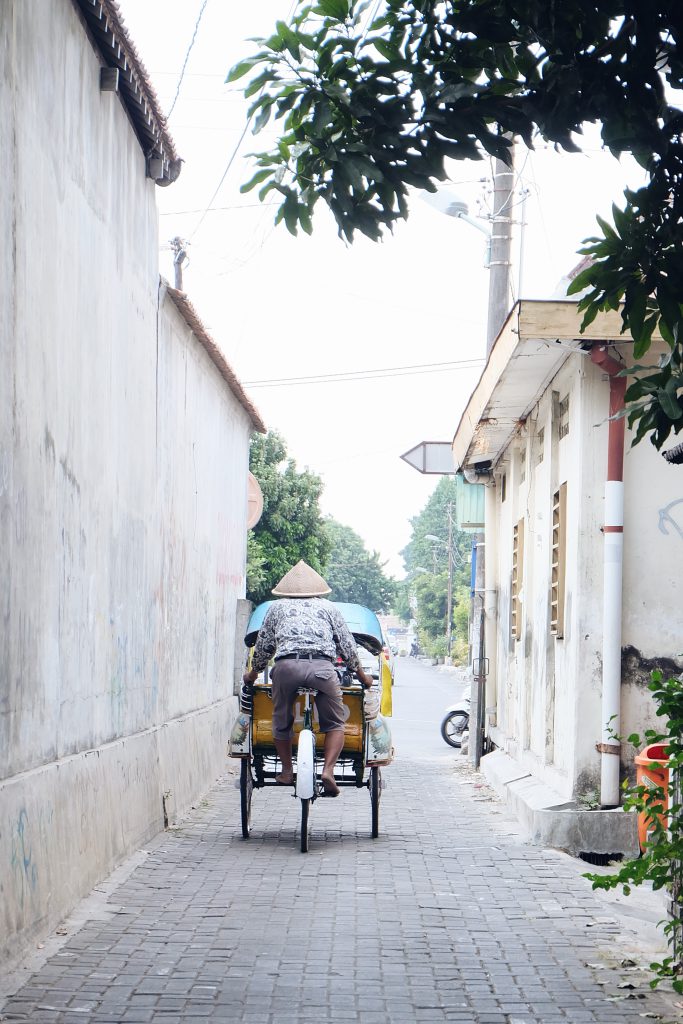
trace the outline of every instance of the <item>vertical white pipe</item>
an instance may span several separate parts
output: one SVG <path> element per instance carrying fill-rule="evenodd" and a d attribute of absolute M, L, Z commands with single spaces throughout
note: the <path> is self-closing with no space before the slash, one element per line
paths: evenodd
<path fill-rule="evenodd" d="M 496 708 L 495 722 L 497 722 L 497 676 L 496 672 L 498 632 L 497 609 L 498 579 L 498 558 L 497 543 L 500 527 L 498 515 L 497 488 L 489 484 L 485 489 L 485 537 L 486 551 L 485 574 L 485 649 L 488 662 L 488 673 L 486 681 L 486 708 Z M 490 722 L 487 714 L 487 733 Z"/>
<path fill-rule="evenodd" d="M 602 742 L 614 748 L 621 728 L 620 717 L 622 619 L 623 531 L 624 486 L 622 481 L 607 480 L 605 486 L 604 568 L 603 647 Z M 620 801 L 619 773 L 620 769 L 619 746 L 611 753 L 604 750 L 601 755 L 601 806 L 606 807 L 618 806 Z"/>

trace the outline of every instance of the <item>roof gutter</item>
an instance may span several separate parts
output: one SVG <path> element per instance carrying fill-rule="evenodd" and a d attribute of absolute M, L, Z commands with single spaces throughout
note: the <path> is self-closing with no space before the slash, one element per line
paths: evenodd
<path fill-rule="evenodd" d="M 622 638 L 624 489 L 623 480 L 626 376 L 622 376 L 624 367 L 610 355 L 606 344 L 591 348 L 591 361 L 609 375 L 610 386 L 607 475 L 605 484 L 604 566 L 602 681 L 602 742 L 596 745 L 601 755 L 601 774 L 600 803 L 603 808 L 619 806 L 620 742 L 615 738 L 620 735 L 621 659 Z"/>

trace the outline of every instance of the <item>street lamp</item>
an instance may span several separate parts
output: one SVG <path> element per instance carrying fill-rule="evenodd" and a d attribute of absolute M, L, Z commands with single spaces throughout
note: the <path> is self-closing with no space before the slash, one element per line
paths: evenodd
<path fill-rule="evenodd" d="M 458 195 L 445 188 L 433 193 L 426 193 L 423 197 L 426 202 L 444 215 L 463 220 L 486 236 L 486 246 L 484 262 L 484 267 L 488 269 L 491 263 L 492 231 L 490 223 L 486 226 L 470 215 L 468 204 Z"/>

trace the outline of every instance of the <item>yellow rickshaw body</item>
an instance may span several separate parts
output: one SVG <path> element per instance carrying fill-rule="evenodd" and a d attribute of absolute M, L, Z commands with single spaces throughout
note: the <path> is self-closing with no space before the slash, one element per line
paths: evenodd
<path fill-rule="evenodd" d="M 274 743 L 272 731 L 272 701 L 270 685 L 257 682 L 254 686 L 252 730 L 252 752 L 269 753 L 274 751 Z M 345 737 L 342 755 L 364 755 L 364 724 L 362 691 L 360 687 L 342 687 L 342 693 L 346 719 L 344 729 Z M 303 726 L 303 696 L 298 694 L 295 704 L 293 745 L 296 746 L 297 737 Z M 313 715 L 313 727 L 317 749 L 322 749 L 324 734 L 320 733 L 317 712 L 315 706 L 315 695 L 312 695 Z"/>

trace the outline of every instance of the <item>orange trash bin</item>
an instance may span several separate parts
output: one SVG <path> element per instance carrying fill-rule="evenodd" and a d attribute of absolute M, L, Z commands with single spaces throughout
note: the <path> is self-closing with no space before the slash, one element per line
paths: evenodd
<path fill-rule="evenodd" d="M 636 771 L 636 784 L 652 790 L 660 786 L 665 792 L 664 806 L 668 808 L 668 792 L 669 776 L 667 748 L 667 743 L 655 743 L 646 747 L 635 757 Z M 638 820 L 638 832 L 641 851 L 645 849 L 652 817 L 647 811 L 639 813 Z M 661 821 L 665 819 L 665 815 L 662 814 L 658 816 Z"/>

